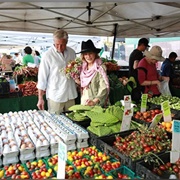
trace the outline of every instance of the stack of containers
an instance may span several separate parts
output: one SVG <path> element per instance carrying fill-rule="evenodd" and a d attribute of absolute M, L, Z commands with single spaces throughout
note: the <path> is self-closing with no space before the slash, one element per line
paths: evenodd
<path fill-rule="evenodd" d="M 59 122 L 56 118 L 55 115 L 52 115 L 47 112 L 47 111 L 44 111 L 40 112 L 44 119 L 49 125 L 53 130 L 55 132 L 60 136 L 63 141 L 67 146 L 67 150 L 75 150 L 76 148 L 76 134 L 69 129 L 71 128 L 66 127 L 64 124 L 60 123 Z"/>
<path fill-rule="evenodd" d="M 1 144 L 3 156 L 3 165 L 5 165 L 13 163 L 17 163 L 19 160 L 18 156 L 19 152 L 17 143 L 13 133 L 13 132 L 10 122 L 11 124 L 11 121 L 9 116 L 6 112 L 4 115 L 1 115 L 0 120 L 1 138 Z"/>
<path fill-rule="evenodd" d="M 72 121 L 66 117 L 67 116 L 61 115 L 57 116 L 56 114 L 56 120 L 57 118 L 58 122 L 64 124 L 66 126 L 70 127 L 70 130 L 74 132 L 75 132 L 77 139 L 76 143 L 76 147 L 79 148 L 88 147 L 89 145 L 88 146 L 88 141 L 89 135 L 87 131 L 76 124 L 75 123 L 71 123 L 70 125 L 67 124 L 69 123 L 67 122 Z"/>
<path fill-rule="evenodd" d="M 33 115 L 33 119 L 38 128 L 39 128 L 48 141 L 49 141 L 50 145 L 50 151 L 51 155 L 57 154 L 58 152 L 58 143 L 62 140 L 57 132 L 52 129 L 46 121 L 46 118 L 45 118 L 40 114 L 36 111 L 30 113 L 34 114 Z"/>
<path fill-rule="evenodd" d="M 38 127 L 36 125 L 33 120 L 32 114 L 31 116 L 28 112 L 25 112 L 23 116 L 23 122 L 26 128 L 29 135 L 36 147 L 35 152 L 36 159 L 37 158 L 46 157 L 50 155 L 49 144 L 48 140 L 46 138 L 42 133 Z"/>
<path fill-rule="evenodd" d="M 20 151 L 20 157 L 19 157 L 22 162 L 25 162 L 27 160 L 31 160 L 35 159 L 35 155 L 34 150 L 35 152 L 35 146 L 29 136 L 23 123 L 23 120 L 18 113 L 12 113 L 11 115 L 10 113 L 11 119 L 11 124 L 15 138 L 17 142 L 18 147 Z"/>

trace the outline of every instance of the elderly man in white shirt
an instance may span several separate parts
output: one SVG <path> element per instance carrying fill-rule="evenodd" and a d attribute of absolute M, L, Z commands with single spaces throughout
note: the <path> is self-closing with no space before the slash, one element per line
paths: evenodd
<path fill-rule="evenodd" d="M 75 104 L 75 98 L 78 96 L 77 93 L 76 85 L 73 79 L 69 79 L 59 70 L 65 67 L 69 61 L 75 59 L 76 57 L 75 51 L 69 47 L 66 46 L 68 41 L 68 35 L 66 31 L 62 30 L 58 30 L 54 32 L 53 36 L 54 44 L 43 56 L 39 67 L 38 78 L 38 82 L 37 86 L 38 90 L 38 101 L 37 106 L 40 110 L 44 110 L 44 103 L 43 96 L 45 92 L 48 104 L 48 111 L 51 113 L 59 114 L 64 111 L 67 111 L 69 107 L 70 107 Z"/>

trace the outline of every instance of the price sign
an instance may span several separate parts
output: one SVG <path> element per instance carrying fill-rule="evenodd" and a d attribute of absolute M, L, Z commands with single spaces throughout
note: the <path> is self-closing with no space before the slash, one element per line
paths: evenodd
<path fill-rule="evenodd" d="M 165 101 L 161 104 L 161 108 L 163 112 L 164 121 L 166 122 L 170 122 L 172 120 L 170 108 L 169 103 L 169 101 Z"/>
<path fill-rule="evenodd" d="M 178 143 L 180 138 L 180 121 L 178 120 L 173 120 L 172 131 L 172 149 L 170 155 L 170 157 L 171 163 L 175 163 L 180 157 L 180 143 Z"/>
<path fill-rule="evenodd" d="M 65 169 L 67 157 L 67 148 L 66 144 L 62 141 L 59 142 L 58 153 L 58 166 L 57 179 L 65 179 Z"/>
<path fill-rule="evenodd" d="M 120 132 L 123 131 L 129 130 L 131 121 L 133 114 L 133 108 L 125 108 L 124 110 L 122 122 Z"/>
<path fill-rule="evenodd" d="M 180 121 L 176 120 L 174 120 L 173 123 L 173 132 L 178 133 L 180 133 Z"/>
<path fill-rule="evenodd" d="M 124 107 L 127 108 L 131 108 L 131 96 L 129 95 L 125 95 L 124 98 Z"/>
<path fill-rule="evenodd" d="M 141 99 L 141 112 L 145 112 L 147 108 L 147 102 L 148 94 L 142 94 Z"/>
<path fill-rule="evenodd" d="M 149 127 L 150 128 L 152 128 L 156 126 L 160 121 L 163 115 L 161 112 L 160 114 L 156 114 L 152 121 L 152 122 Z"/>

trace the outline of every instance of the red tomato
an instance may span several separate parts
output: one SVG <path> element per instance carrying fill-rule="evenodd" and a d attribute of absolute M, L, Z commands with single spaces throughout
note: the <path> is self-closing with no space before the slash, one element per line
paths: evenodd
<path fill-rule="evenodd" d="M 148 145 L 145 149 L 144 147 L 144 152 L 147 153 L 151 151 L 151 149 Z"/>

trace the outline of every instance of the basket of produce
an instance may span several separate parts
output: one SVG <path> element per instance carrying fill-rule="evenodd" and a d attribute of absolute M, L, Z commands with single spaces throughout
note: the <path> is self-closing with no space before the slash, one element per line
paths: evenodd
<path fill-rule="evenodd" d="M 142 160 L 136 164 L 136 171 L 137 175 L 144 179 L 170 179 L 170 176 L 173 175 L 177 178 L 174 179 L 180 179 L 179 173 L 180 171 L 180 159 L 178 160 L 174 163 L 170 163 L 170 152 L 165 152 L 167 153 L 159 154 L 161 155 L 150 154 Z"/>
<path fill-rule="evenodd" d="M 162 95 L 158 97 L 149 98 L 148 101 L 148 103 L 152 109 L 159 107 L 158 108 L 162 107 L 161 106 L 161 102 L 162 104 L 163 102 L 168 100 L 169 102 L 170 107 L 171 109 L 180 110 L 180 102 L 179 104 L 180 98 L 175 96 Z"/>
<path fill-rule="evenodd" d="M 17 84 L 21 84 L 25 82 L 23 81 L 33 81 L 37 82 L 38 70 L 38 68 L 36 67 L 34 68 L 26 66 L 17 66 L 14 71 L 13 74 L 13 78 L 16 79 L 17 79 Z"/>
<path fill-rule="evenodd" d="M 123 164 L 129 167 L 130 169 L 135 170 L 136 166 L 136 163 L 139 161 L 150 152 L 157 153 L 161 153 L 167 150 L 170 150 L 171 146 L 171 139 L 170 134 L 167 133 L 164 128 L 159 128 L 161 127 L 157 126 L 149 130 L 147 127 L 142 128 L 138 130 L 131 130 L 118 133 L 98 138 L 98 145 L 97 147 L 101 150 L 107 153 L 109 153 L 115 156 L 120 158 Z"/>
<path fill-rule="evenodd" d="M 158 114 L 162 113 L 163 112 L 159 109 L 150 109 L 152 110 L 148 110 L 144 112 L 136 111 L 138 112 L 134 113 L 132 119 L 137 122 L 143 124 L 147 125 L 149 126 L 152 122 L 153 118 Z"/>
<path fill-rule="evenodd" d="M 110 60 L 103 58 L 101 58 L 103 62 L 103 63 L 106 67 L 108 72 L 109 71 L 118 71 L 120 68 L 120 66 L 118 65 L 116 60 Z"/>

